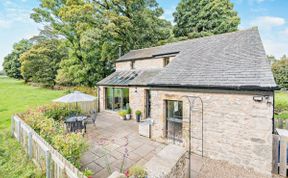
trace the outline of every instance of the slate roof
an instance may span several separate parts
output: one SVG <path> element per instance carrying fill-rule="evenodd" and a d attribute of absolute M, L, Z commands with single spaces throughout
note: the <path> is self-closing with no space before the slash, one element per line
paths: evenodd
<path fill-rule="evenodd" d="M 272 74 L 270 65 L 266 57 L 265 51 L 257 28 L 251 28 L 251 29 L 207 37 L 183 41 L 156 47 L 137 50 L 133 50 L 118 59 L 116 62 L 120 62 L 134 59 L 153 58 L 160 55 L 177 54 L 175 59 L 159 72 L 151 74 L 148 80 L 142 83 L 152 87 L 177 87 L 200 88 L 247 89 L 251 89 L 272 90 L 277 88 Z"/>

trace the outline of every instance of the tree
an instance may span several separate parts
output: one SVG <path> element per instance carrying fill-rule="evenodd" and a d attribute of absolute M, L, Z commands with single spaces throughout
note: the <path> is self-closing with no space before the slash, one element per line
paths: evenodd
<path fill-rule="evenodd" d="M 4 58 L 3 67 L 5 72 L 7 76 L 18 79 L 20 79 L 22 78 L 20 70 L 21 64 L 19 60 L 21 54 L 25 52 L 31 48 L 32 44 L 29 40 L 22 40 L 15 44 L 14 43 L 12 52 L 5 57 Z"/>
<path fill-rule="evenodd" d="M 97 21 L 97 17 L 96 10 L 92 4 L 88 2 L 81 0 L 66 1 L 62 0 L 40 0 L 40 6 L 33 9 L 34 13 L 31 14 L 31 16 L 35 22 L 44 23 L 50 27 L 49 32 L 61 38 L 66 40 L 66 45 L 68 49 L 69 47 L 68 57 L 64 59 L 60 66 L 59 72 L 59 76 L 57 76 L 57 82 L 64 85 L 91 85 L 91 81 L 89 81 L 89 75 L 87 71 L 94 68 L 90 66 L 91 59 L 87 58 L 83 48 L 81 45 L 82 38 L 88 30 L 93 29 L 97 29 L 100 23 Z M 91 72 L 93 76 L 96 71 L 95 71 Z M 89 49 L 92 51 L 97 49 Z M 93 59 L 97 60 L 96 58 Z"/>
<path fill-rule="evenodd" d="M 173 13 L 174 19 L 176 24 L 173 30 L 175 37 L 184 36 L 189 36 L 189 38 L 194 38 L 216 34 L 219 34 L 229 32 L 236 31 L 240 23 L 240 19 L 237 14 L 237 12 L 233 10 L 233 4 L 228 0 L 181 0 L 176 9 L 176 12 Z"/>
<path fill-rule="evenodd" d="M 273 74 L 277 84 L 282 88 L 288 88 L 288 58 L 284 55 L 281 59 L 273 63 L 272 68 Z"/>
<path fill-rule="evenodd" d="M 163 10 L 155 0 L 125 0 L 121 1 L 117 0 L 94 0 L 95 4 L 97 5 L 97 9 L 99 9 L 100 14 L 103 14 L 104 22 L 104 29 L 107 35 L 107 39 L 113 39 L 113 43 L 107 44 L 105 45 L 113 47 L 117 52 L 117 46 L 121 45 L 124 53 L 130 50 L 134 49 L 138 49 L 147 47 L 156 46 L 159 41 L 168 39 L 172 33 L 172 26 L 170 22 L 160 18 L 163 14 Z M 114 57 L 116 57 L 114 53 Z"/>
<path fill-rule="evenodd" d="M 267 58 L 271 65 L 277 61 L 278 60 L 274 57 L 276 56 L 271 55 L 267 55 Z"/>
<path fill-rule="evenodd" d="M 60 61 L 67 56 L 67 48 L 63 45 L 63 41 L 53 39 L 55 40 L 50 40 L 42 41 L 34 46 L 29 50 L 22 54 L 20 58 L 21 66 L 21 73 L 25 81 L 31 81 L 35 83 L 40 83 L 46 86 L 55 86 L 55 80 L 59 66 Z"/>
<path fill-rule="evenodd" d="M 165 20 L 159 18 L 164 12 L 158 5 L 155 0 L 106 0 L 92 1 L 76 0 L 72 1 L 56 0 L 40 0 L 40 7 L 33 9 L 34 13 L 31 16 L 36 22 L 48 24 L 51 28 L 54 34 L 67 40 L 67 46 L 69 49 L 69 57 L 61 62 L 59 72 L 57 78 L 57 82 L 64 85 L 83 85 L 94 86 L 100 80 L 110 74 L 113 70 L 113 62 L 118 56 L 118 46 L 121 45 L 124 52 L 134 49 L 153 46 L 160 40 L 165 39 L 171 35 L 171 24 Z"/>

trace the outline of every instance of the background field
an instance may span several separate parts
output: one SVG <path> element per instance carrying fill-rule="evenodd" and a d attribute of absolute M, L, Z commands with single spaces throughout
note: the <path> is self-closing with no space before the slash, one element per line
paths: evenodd
<path fill-rule="evenodd" d="M 275 97 L 275 118 L 288 119 L 288 92 L 286 91 L 277 91 Z"/>
<path fill-rule="evenodd" d="M 48 103 L 52 100 L 64 94 L 64 91 L 55 91 L 41 88 L 33 87 L 26 85 L 21 81 L 16 80 L 3 77 L 0 77 L 0 177 L 22 178 L 29 177 L 44 177 L 38 169 L 36 169 L 32 162 L 28 160 L 28 159 L 24 151 L 19 145 L 17 141 L 10 137 L 10 117 L 15 113 L 21 112 L 33 107 Z"/>

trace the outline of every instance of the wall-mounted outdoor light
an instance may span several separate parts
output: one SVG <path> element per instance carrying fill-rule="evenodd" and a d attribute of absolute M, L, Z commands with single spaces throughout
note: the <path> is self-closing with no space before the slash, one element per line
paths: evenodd
<path fill-rule="evenodd" d="M 257 102 L 262 102 L 263 100 L 263 96 L 253 96 L 253 100 Z"/>
<path fill-rule="evenodd" d="M 135 91 L 133 92 L 137 93 L 137 87 L 135 87 Z"/>

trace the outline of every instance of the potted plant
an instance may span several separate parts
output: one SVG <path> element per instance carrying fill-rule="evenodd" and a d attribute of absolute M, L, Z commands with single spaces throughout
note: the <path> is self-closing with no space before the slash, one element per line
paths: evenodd
<path fill-rule="evenodd" d="M 126 117 L 126 111 L 124 110 L 122 110 L 118 112 L 119 115 L 121 119 L 125 120 L 126 119 L 125 115 Z"/>
<path fill-rule="evenodd" d="M 136 117 L 136 121 L 139 122 L 140 122 L 141 118 L 141 114 L 142 114 L 140 110 L 137 110 L 135 113 Z"/>
<path fill-rule="evenodd" d="M 147 177 L 147 173 L 145 169 L 141 166 L 135 165 L 136 166 L 131 166 L 133 167 L 129 168 L 128 173 L 127 173 L 129 177 L 141 178 L 145 178 Z"/>
<path fill-rule="evenodd" d="M 130 120 L 131 118 L 131 108 L 129 106 L 126 112 L 126 120 Z"/>

